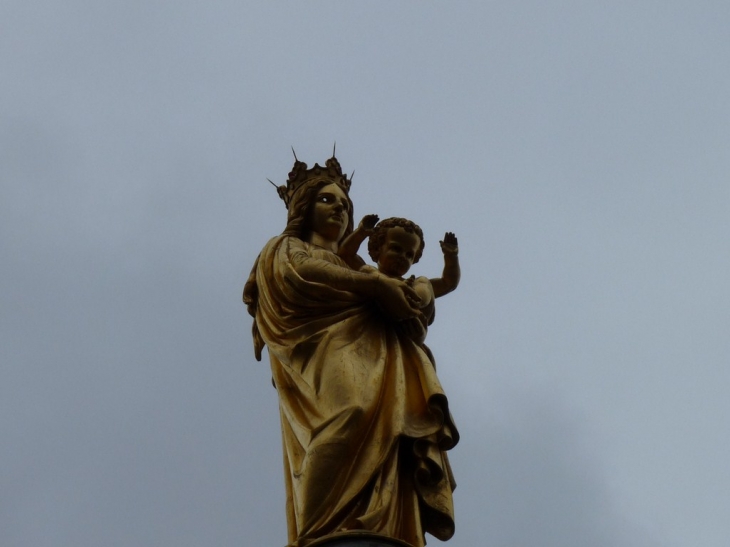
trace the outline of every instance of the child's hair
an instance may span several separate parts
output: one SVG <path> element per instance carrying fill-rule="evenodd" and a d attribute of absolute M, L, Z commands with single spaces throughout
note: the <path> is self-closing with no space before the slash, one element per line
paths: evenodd
<path fill-rule="evenodd" d="M 372 235 L 370 235 L 368 243 L 368 251 L 371 258 L 377 263 L 379 258 L 381 248 L 385 242 L 388 230 L 395 227 L 402 227 L 406 232 L 413 233 L 419 237 L 420 244 L 413 261 L 414 264 L 418 262 L 422 255 L 425 244 L 421 228 L 413 222 L 404 218 L 392 217 L 380 221 L 376 226 Z"/>

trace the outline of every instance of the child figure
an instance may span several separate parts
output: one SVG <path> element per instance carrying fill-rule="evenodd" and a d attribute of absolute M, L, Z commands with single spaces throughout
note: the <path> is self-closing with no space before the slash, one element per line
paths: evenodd
<path fill-rule="evenodd" d="M 339 256 L 353 268 L 363 272 L 376 271 L 373 267 L 365 264 L 357 254 L 357 250 L 364 239 L 369 236 L 368 249 L 370 256 L 378 265 L 377 271 L 387 276 L 403 280 L 410 267 L 420 259 L 424 248 L 423 234 L 421 228 L 411 221 L 403 218 L 388 218 L 378 223 L 378 215 L 366 215 L 357 228 L 341 245 L 338 252 Z M 449 293 L 457 287 L 460 279 L 460 268 L 458 258 L 458 241 L 453 233 L 447 232 L 440 243 L 444 258 L 444 269 L 440 278 L 412 277 L 406 280 L 413 288 L 421 299 L 421 315 L 414 320 L 402 322 L 405 332 L 418 343 L 424 343 L 427 326 L 433 322 L 435 312 L 434 299 Z"/>

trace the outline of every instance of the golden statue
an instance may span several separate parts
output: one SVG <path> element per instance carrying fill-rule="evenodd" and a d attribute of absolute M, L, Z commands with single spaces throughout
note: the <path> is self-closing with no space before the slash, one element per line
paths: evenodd
<path fill-rule="evenodd" d="M 263 246 L 244 288 L 243 298 L 253 319 L 255 357 L 260 361 L 264 344 L 268 347 L 274 384 L 279 396 L 283 441 L 289 547 L 305 547 L 345 535 L 392 538 L 394 544 L 424 547 L 425 531 L 444 541 L 454 534 L 452 492 L 455 485 L 446 454 L 459 440 L 448 407 L 448 403 L 437 377 L 433 357 L 423 342 L 434 313 L 433 299 L 454 289 L 459 279 L 457 238 L 448 232 L 441 244 L 445 262 L 443 278 L 402 278 L 423 250 L 423 232 L 409 220 L 390 219 L 375 227 L 376 215 L 367 215 L 353 234 L 353 206 L 349 197 L 350 181 L 334 157 L 310 169 L 296 158 L 286 185 L 277 188 L 288 210 L 286 229 Z M 357 255 L 358 245 L 369 235 L 370 252 L 379 269 L 367 266 Z"/>

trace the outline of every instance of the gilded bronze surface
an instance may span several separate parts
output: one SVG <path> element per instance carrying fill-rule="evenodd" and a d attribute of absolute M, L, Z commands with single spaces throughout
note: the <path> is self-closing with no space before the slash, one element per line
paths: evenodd
<path fill-rule="evenodd" d="M 329 535 L 319 540 L 315 540 L 309 544 L 309 547 L 412 547 L 408 544 L 400 540 L 368 532 L 358 531 L 349 531 Z"/>
<path fill-rule="evenodd" d="M 244 289 L 244 301 L 254 319 L 253 333 L 256 358 L 260 361 L 264 345 L 268 348 L 273 380 L 278 393 L 282 428 L 289 546 L 304 547 L 338 534 L 370 532 L 416 547 L 425 546 L 425 531 L 444 541 L 454 534 L 452 494 L 455 484 L 446 454 L 459 438 L 437 375 L 431 351 L 423 344 L 434 315 L 434 299 L 454 289 L 459 282 L 458 245 L 455 236 L 448 232 L 441 244 L 445 262 L 442 278 L 404 277 L 422 249 L 423 237 L 419 227 L 404 219 L 388 219 L 376 225 L 377 217 L 369 214 L 353 233 L 353 207 L 349 195 L 350 182 L 333 156 L 324 167 L 316 165 L 311 169 L 297 159 L 286 186 L 277 188 L 289 211 L 284 232 L 270 240 L 259 254 Z M 378 242 L 370 252 L 378 267 L 368 266 L 356 253 L 361 242 L 369 236 Z"/>

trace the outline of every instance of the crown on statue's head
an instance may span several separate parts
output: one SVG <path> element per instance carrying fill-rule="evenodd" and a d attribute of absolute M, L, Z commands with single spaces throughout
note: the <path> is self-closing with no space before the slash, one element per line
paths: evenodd
<path fill-rule="evenodd" d="M 277 186 L 277 192 L 279 196 L 284 202 L 287 210 L 295 193 L 307 183 L 312 182 L 324 181 L 337 184 L 348 194 L 351 184 L 351 179 L 344 174 L 338 161 L 334 155 L 326 161 L 324 168 L 317 163 L 309 170 L 307 164 L 298 160 L 295 154 L 295 162 L 292 170 L 289 174 L 286 185 Z"/>

